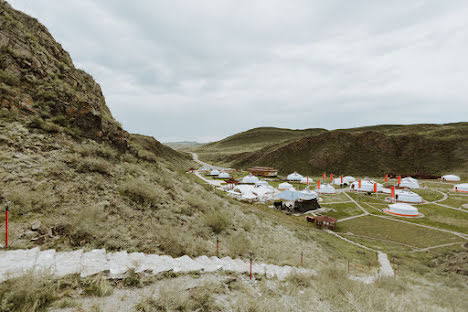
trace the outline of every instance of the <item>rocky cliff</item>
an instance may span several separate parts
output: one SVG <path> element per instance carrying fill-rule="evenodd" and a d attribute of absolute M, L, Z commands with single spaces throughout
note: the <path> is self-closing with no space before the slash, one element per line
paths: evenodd
<path fill-rule="evenodd" d="M 45 27 L 35 19 L 19 11 L 13 9 L 7 2 L 0 0 L 0 103 L 2 111 L 11 110 L 17 110 L 20 114 L 28 116 L 39 127 L 44 127 L 52 131 L 62 128 L 72 134 L 93 139 L 110 141 L 122 151 L 127 147 L 127 135 L 113 118 L 107 106 L 100 87 L 91 76 L 82 70 L 75 68 L 70 55 L 54 39 Z"/>

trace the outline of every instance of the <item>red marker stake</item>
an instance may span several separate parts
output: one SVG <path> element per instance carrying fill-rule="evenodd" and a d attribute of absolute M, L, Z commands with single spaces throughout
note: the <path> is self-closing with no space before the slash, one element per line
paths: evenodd
<path fill-rule="evenodd" d="M 333 174 L 330 174 L 330 183 L 334 182 L 333 181 Z"/>
<path fill-rule="evenodd" d="M 216 245 L 217 243 L 216 250 L 216 255 L 219 259 L 219 240 L 220 239 L 216 238 Z"/>
<path fill-rule="evenodd" d="M 253 257 L 252 252 L 250 252 L 250 280 L 252 280 L 252 267 Z"/>
<path fill-rule="evenodd" d="M 8 248 L 8 205 L 5 210 L 5 217 L 6 215 L 5 223 L 6 227 L 5 240 L 5 248 Z"/>

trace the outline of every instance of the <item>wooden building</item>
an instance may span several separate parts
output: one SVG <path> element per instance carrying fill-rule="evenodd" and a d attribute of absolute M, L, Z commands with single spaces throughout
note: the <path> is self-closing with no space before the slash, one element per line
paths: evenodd
<path fill-rule="evenodd" d="M 270 167 L 264 167 L 256 166 L 258 167 L 249 168 L 248 171 L 251 174 L 257 176 L 272 177 L 276 177 L 278 174 L 278 170 Z"/>
<path fill-rule="evenodd" d="M 321 228 L 324 227 L 333 230 L 337 227 L 336 226 L 337 219 L 332 217 L 326 216 L 307 216 L 306 218 L 308 222 L 313 222 L 315 223 L 317 227 Z"/>

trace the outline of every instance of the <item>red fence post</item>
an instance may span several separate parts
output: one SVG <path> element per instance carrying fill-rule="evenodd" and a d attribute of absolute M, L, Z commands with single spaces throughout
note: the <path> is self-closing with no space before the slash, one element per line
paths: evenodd
<path fill-rule="evenodd" d="M 250 252 L 250 280 L 252 280 L 252 267 L 253 257 L 252 252 Z"/>
<path fill-rule="evenodd" d="M 5 209 L 5 224 L 6 228 L 5 237 L 5 248 L 8 248 L 8 213 L 9 209 L 8 204 Z"/>
<path fill-rule="evenodd" d="M 219 240 L 217 236 L 216 239 L 216 255 L 219 259 Z"/>

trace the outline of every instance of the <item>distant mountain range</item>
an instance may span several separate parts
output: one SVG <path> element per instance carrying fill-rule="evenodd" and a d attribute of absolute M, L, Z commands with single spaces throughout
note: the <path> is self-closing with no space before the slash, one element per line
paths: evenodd
<path fill-rule="evenodd" d="M 194 142 L 188 141 L 181 141 L 179 142 L 169 142 L 163 143 L 163 144 L 176 150 L 181 150 L 199 147 L 205 144 L 203 143 Z"/>
<path fill-rule="evenodd" d="M 346 129 L 328 130 L 319 128 L 300 130 L 296 130 L 266 127 L 252 129 L 200 147 L 195 150 L 203 160 L 215 162 L 238 168 L 244 168 L 255 165 L 272 166 L 278 168 L 283 174 L 295 171 L 305 174 L 319 174 L 325 171 L 337 174 L 356 174 L 379 175 L 389 172 L 405 174 L 419 173 L 440 174 L 453 171 L 466 176 L 468 165 L 468 122 L 446 124 L 383 125 Z"/>

